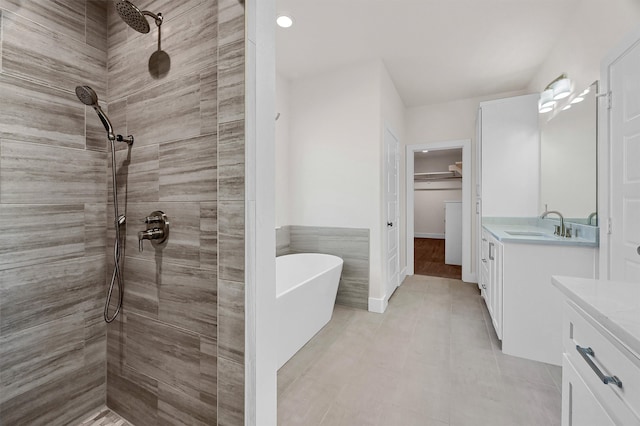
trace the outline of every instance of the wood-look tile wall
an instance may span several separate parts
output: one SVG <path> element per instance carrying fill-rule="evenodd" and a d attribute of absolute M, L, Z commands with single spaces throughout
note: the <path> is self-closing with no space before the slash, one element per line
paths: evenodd
<path fill-rule="evenodd" d="M 278 256 L 294 253 L 322 253 L 335 255 L 341 257 L 344 263 L 336 300 L 337 304 L 368 310 L 369 278 L 369 229 L 302 226 L 285 226 L 277 229 L 276 236 L 276 252 Z"/>
<path fill-rule="evenodd" d="M 102 301 L 104 297 L 107 186 L 105 133 L 95 113 L 77 100 L 74 91 L 75 85 L 90 84 L 104 101 L 106 95 L 107 71 L 106 2 L 74 0 L 44 1 L 0 0 L 0 425 L 71 425 L 104 403 L 106 394 L 105 361 L 106 330 L 102 317 Z"/>
<path fill-rule="evenodd" d="M 0 424 L 60 425 L 72 423 L 105 403 L 138 426 L 162 424 L 242 425 L 244 421 L 244 77 L 245 58 L 244 5 L 241 0 L 138 0 L 139 8 L 163 13 L 162 48 L 171 59 L 169 72 L 162 74 L 147 61 L 157 49 L 157 31 L 151 20 L 152 34 L 142 35 L 130 29 L 116 14 L 111 0 L 74 0 L 40 1 L 0 0 Z M 118 146 L 116 169 L 121 211 L 127 214 L 124 305 L 121 316 L 107 328 L 102 319 L 102 305 L 112 266 L 113 242 L 111 164 L 104 130 L 95 113 L 75 99 L 74 88 L 82 83 L 94 87 L 118 134 L 135 134 L 134 147 Z M 166 246 L 157 248 L 145 241 L 145 252 L 137 252 L 137 232 L 143 229 L 142 219 L 157 208 L 168 213 L 172 232 Z"/>
<path fill-rule="evenodd" d="M 218 0 L 219 9 L 218 44 L 218 190 L 217 218 L 218 222 L 218 351 L 217 367 L 218 403 L 218 425 L 223 426 L 244 426 L 245 340 L 245 278 L 244 274 L 245 256 L 245 50 L 246 42 L 244 0 Z"/>
<path fill-rule="evenodd" d="M 163 14 L 162 48 L 172 60 L 169 72 L 160 78 L 148 66 L 148 60 L 157 49 L 157 33 L 154 25 L 150 35 L 141 35 L 127 28 L 111 6 L 108 15 L 108 87 L 109 113 L 119 133 L 135 135 L 135 144 L 130 150 L 120 149 L 116 155 L 119 197 L 126 202 L 128 222 L 126 236 L 124 314 L 108 327 L 107 372 L 107 405 L 138 426 L 164 424 L 214 425 L 242 425 L 244 421 L 244 40 L 244 5 L 236 0 L 139 0 L 138 7 Z M 142 219 L 155 210 L 163 210 L 171 222 L 170 237 L 165 246 L 156 248 L 147 241 L 143 253 L 137 250 L 137 232 L 143 229 Z M 108 210 L 112 208 L 111 182 L 107 181 Z M 111 250 L 113 229 L 110 224 L 107 251 Z"/>

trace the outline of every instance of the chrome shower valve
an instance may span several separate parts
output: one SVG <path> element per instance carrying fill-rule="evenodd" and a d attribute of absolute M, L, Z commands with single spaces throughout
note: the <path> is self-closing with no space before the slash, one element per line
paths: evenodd
<path fill-rule="evenodd" d="M 169 233 L 169 224 L 168 217 L 161 211 L 155 211 L 148 216 L 143 220 L 147 225 L 147 229 L 143 231 L 138 232 L 139 251 L 143 253 L 144 246 L 143 244 L 144 240 L 150 240 L 154 246 L 158 246 L 164 243 L 168 239 Z"/>

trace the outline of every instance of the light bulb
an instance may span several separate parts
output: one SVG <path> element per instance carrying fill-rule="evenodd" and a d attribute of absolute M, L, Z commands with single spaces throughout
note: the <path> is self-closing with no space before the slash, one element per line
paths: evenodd
<path fill-rule="evenodd" d="M 559 80 L 552 84 L 553 96 L 553 100 L 558 100 L 563 99 L 567 97 L 571 94 L 571 82 L 569 78 L 564 78 Z"/>
<path fill-rule="evenodd" d="M 283 28 L 288 28 L 292 26 L 293 24 L 293 19 L 289 16 L 285 15 L 281 15 L 277 17 L 276 21 L 277 25 Z"/>

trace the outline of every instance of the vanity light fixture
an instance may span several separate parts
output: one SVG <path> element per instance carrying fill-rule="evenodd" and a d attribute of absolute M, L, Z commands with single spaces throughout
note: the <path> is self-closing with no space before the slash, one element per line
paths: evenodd
<path fill-rule="evenodd" d="M 556 102 L 553 98 L 553 90 L 547 89 L 541 93 L 539 104 L 539 112 L 544 113 L 552 111 L 554 106 Z"/>
<path fill-rule="evenodd" d="M 582 94 L 575 97 L 575 98 L 571 100 L 570 104 L 575 104 L 583 101 L 584 100 L 584 96 Z"/>
<path fill-rule="evenodd" d="M 563 99 L 567 97 L 571 94 L 571 80 L 564 74 L 557 79 L 552 83 L 553 95 L 553 100 L 558 100 Z"/>
<path fill-rule="evenodd" d="M 539 112 L 544 113 L 552 111 L 557 101 L 565 98 L 571 95 L 571 81 L 564 72 L 563 73 L 546 86 L 543 92 L 541 93 L 539 103 Z"/>
<path fill-rule="evenodd" d="M 283 14 L 277 17 L 276 21 L 277 25 L 281 27 L 282 28 L 288 28 L 292 26 L 293 24 L 293 20 L 290 16 Z"/>
<path fill-rule="evenodd" d="M 571 108 L 572 106 L 570 102 L 569 104 L 565 105 L 562 109 L 562 111 L 565 111 Z"/>

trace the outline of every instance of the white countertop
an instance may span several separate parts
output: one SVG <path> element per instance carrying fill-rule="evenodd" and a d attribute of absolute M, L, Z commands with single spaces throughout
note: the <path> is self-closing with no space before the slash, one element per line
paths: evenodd
<path fill-rule="evenodd" d="M 598 243 L 594 240 L 590 240 L 578 237 L 566 238 L 553 235 L 552 231 L 532 225 L 516 224 L 502 224 L 493 223 L 489 224 L 483 224 L 483 228 L 492 234 L 498 241 L 505 242 L 510 242 L 532 244 L 544 244 L 557 245 L 578 246 L 597 247 Z M 534 234 L 543 234 L 541 235 L 532 235 Z"/>
<path fill-rule="evenodd" d="M 640 283 L 600 280 L 558 276 L 552 276 L 552 282 L 560 291 L 601 324 L 640 360 Z"/>

